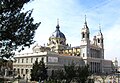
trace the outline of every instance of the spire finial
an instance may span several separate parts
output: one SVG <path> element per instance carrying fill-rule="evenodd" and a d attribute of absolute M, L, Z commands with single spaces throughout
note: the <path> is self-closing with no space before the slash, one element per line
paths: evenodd
<path fill-rule="evenodd" d="M 59 19 L 57 17 L 57 23 L 56 30 L 59 30 L 60 26 L 59 25 Z"/>
<path fill-rule="evenodd" d="M 86 19 L 86 15 L 85 14 L 85 19 L 84 28 L 88 28 Z"/>
<path fill-rule="evenodd" d="M 101 31 L 101 26 L 99 22 L 99 30 L 98 34 L 102 36 L 103 36 L 102 32 Z"/>
<path fill-rule="evenodd" d="M 87 18 L 85 14 L 85 24 L 87 24 L 86 18 Z"/>
<path fill-rule="evenodd" d="M 59 18 L 57 18 L 57 25 L 59 25 Z"/>
<path fill-rule="evenodd" d="M 99 22 L 99 30 L 101 34 L 101 26 Z"/>
<path fill-rule="evenodd" d="M 86 14 L 85 16 L 85 23 L 86 21 Z"/>

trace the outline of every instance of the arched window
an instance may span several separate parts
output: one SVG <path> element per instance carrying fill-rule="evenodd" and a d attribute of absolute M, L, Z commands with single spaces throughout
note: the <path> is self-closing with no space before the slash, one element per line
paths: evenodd
<path fill-rule="evenodd" d="M 85 38 L 85 35 L 83 31 L 82 36 L 82 38 Z"/>
<path fill-rule="evenodd" d="M 63 41 L 60 41 L 60 44 L 63 44 Z"/>
<path fill-rule="evenodd" d="M 36 58 L 36 61 L 38 61 L 38 58 Z"/>
<path fill-rule="evenodd" d="M 89 40 L 89 33 L 87 33 L 87 37 Z"/>
<path fill-rule="evenodd" d="M 98 37 L 98 43 L 100 43 L 100 39 Z"/>
<path fill-rule="evenodd" d="M 103 39 L 101 39 L 101 43 L 103 43 Z"/>

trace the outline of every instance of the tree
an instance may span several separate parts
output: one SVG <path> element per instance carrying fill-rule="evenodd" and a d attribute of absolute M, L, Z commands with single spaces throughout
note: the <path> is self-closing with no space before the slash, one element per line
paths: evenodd
<path fill-rule="evenodd" d="M 81 67 L 79 65 L 76 71 L 76 79 L 78 83 L 85 83 L 85 82 L 90 74 L 89 70 L 89 66 L 87 65 L 88 66 L 85 66 Z"/>
<path fill-rule="evenodd" d="M 64 71 L 59 69 L 59 70 L 56 71 L 56 77 L 59 82 L 62 82 L 60 81 L 64 80 L 65 77 L 64 72 Z"/>
<path fill-rule="evenodd" d="M 65 79 L 64 71 L 60 69 L 58 70 L 52 70 L 52 75 L 51 73 L 50 79 L 51 81 L 57 83 L 55 82 L 59 83 L 57 82 L 61 83 L 62 80 Z"/>
<path fill-rule="evenodd" d="M 52 70 L 52 74 L 51 74 L 49 82 L 48 80 L 47 83 L 72 83 L 70 82 L 75 81 L 75 83 L 85 83 L 87 81 L 88 77 L 89 76 L 90 76 L 89 68 L 88 64 L 87 66 L 78 66 L 73 63 L 70 64 L 69 64 L 66 66 L 65 64 L 64 69 L 65 70 Z"/>
<path fill-rule="evenodd" d="M 70 83 L 72 79 L 73 80 L 76 76 L 75 64 L 73 63 L 69 64 L 68 66 L 64 66 L 65 74 L 66 83 Z"/>
<path fill-rule="evenodd" d="M 38 62 L 37 59 L 33 65 L 31 73 L 31 79 L 32 81 L 37 80 L 38 82 L 39 79 L 37 75 L 37 74 L 38 69 L 39 71 Z"/>
<path fill-rule="evenodd" d="M 88 76 L 90 76 L 89 68 L 88 64 L 87 66 L 84 66 L 80 67 L 82 66 L 77 66 L 73 63 L 67 66 L 64 66 L 65 74 L 66 83 L 69 83 L 73 80 L 75 80 L 79 83 L 85 83 L 86 79 L 87 81 Z"/>
<path fill-rule="evenodd" d="M 26 46 L 31 47 L 29 46 L 35 42 L 33 39 L 35 34 L 35 30 L 37 29 L 40 24 L 40 22 L 38 23 L 33 23 L 34 21 L 33 17 L 31 17 L 31 15 L 33 11 L 34 10 L 29 10 L 25 12 L 22 11 L 23 9 L 24 4 L 26 4 L 32 0 L 0 0 L 0 57 L 4 57 L 8 58 L 13 55 L 14 55 L 14 49 L 15 51 L 17 50 L 19 51 L 24 50 L 24 49 Z"/>
<path fill-rule="evenodd" d="M 48 76 L 47 73 L 47 67 L 46 69 L 43 57 L 42 59 L 39 63 L 39 67 L 38 74 L 40 80 L 46 80 Z"/>
<path fill-rule="evenodd" d="M 42 81 L 40 80 L 46 80 L 48 76 L 47 73 L 47 67 L 46 69 L 45 64 L 43 60 L 45 59 L 41 58 L 43 59 L 38 63 L 37 59 L 33 65 L 33 67 L 31 73 L 31 81 L 40 81 L 38 80 Z"/>

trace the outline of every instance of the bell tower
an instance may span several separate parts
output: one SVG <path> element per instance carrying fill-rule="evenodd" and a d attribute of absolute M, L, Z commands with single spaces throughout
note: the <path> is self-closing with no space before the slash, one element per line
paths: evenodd
<path fill-rule="evenodd" d="M 100 49 L 101 53 L 100 51 L 101 55 L 101 58 L 105 59 L 104 58 L 104 40 L 103 35 L 101 31 L 101 26 L 99 24 L 99 31 L 96 37 L 97 41 L 97 45 L 101 50 Z"/>
<path fill-rule="evenodd" d="M 81 45 L 86 45 L 90 43 L 89 36 L 90 32 L 89 31 L 88 25 L 87 27 L 86 15 L 85 16 L 85 21 L 84 26 L 81 31 L 82 38 L 81 41 Z"/>
<path fill-rule="evenodd" d="M 86 19 L 86 14 L 85 16 L 85 21 L 84 26 L 81 30 L 81 37 L 82 35 L 81 40 L 81 57 L 83 57 L 83 59 L 87 59 L 90 55 L 90 40 L 89 36 L 90 34 L 89 30 Z"/>
<path fill-rule="evenodd" d="M 104 44 L 103 40 L 103 38 L 104 40 L 103 35 L 101 31 L 101 26 L 99 24 L 99 31 L 97 37 L 97 44 L 99 47 L 104 49 Z"/>

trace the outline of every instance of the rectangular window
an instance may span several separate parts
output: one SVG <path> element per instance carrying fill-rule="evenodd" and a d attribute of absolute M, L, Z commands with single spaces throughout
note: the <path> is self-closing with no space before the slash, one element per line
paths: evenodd
<path fill-rule="evenodd" d="M 85 54 L 83 52 L 83 57 L 85 57 Z"/>
<path fill-rule="evenodd" d="M 24 63 L 24 59 L 22 59 L 22 63 Z"/>
<path fill-rule="evenodd" d="M 26 58 L 26 63 L 28 63 L 28 58 Z"/>
<path fill-rule="evenodd" d="M 26 69 L 26 74 L 28 74 L 28 69 Z"/>
<path fill-rule="evenodd" d="M 21 69 L 21 74 L 23 74 L 23 69 Z"/>
<path fill-rule="evenodd" d="M 17 68 L 17 73 L 20 74 L 19 68 L 18 70 Z"/>
<path fill-rule="evenodd" d="M 20 59 L 18 57 L 18 63 L 20 63 Z"/>
<path fill-rule="evenodd" d="M 33 58 L 31 58 L 31 63 L 33 63 Z"/>

